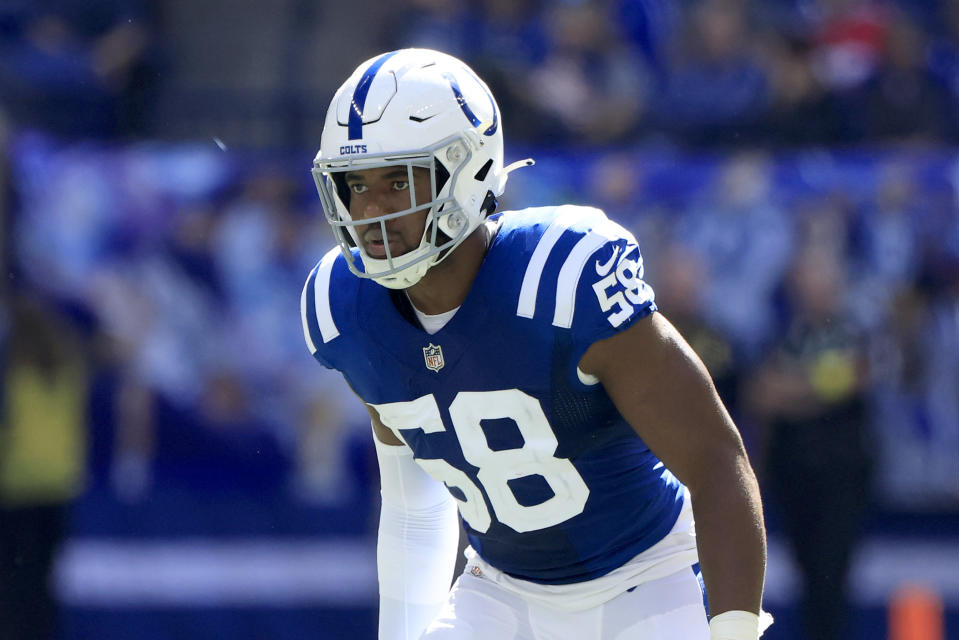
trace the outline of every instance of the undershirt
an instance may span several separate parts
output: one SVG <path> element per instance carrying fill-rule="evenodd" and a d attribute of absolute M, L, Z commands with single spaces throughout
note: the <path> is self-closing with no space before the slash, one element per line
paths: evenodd
<path fill-rule="evenodd" d="M 412 309 L 423 328 L 428 334 L 433 335 L 443 328 L 452 318 L 459 309 L 459 306 L 449 311 L 434 315 L 425 314 L 415 307 L 410 300 Z"/>

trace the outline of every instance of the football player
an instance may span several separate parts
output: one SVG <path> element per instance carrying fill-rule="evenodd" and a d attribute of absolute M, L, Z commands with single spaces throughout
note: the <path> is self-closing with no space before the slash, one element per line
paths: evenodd
<path fill-rule="evenodd" d="M 493 213 L 511 171 L 532 161 L 503 166 L 503 125 L 495 99 L 483 81 L 461 61 L 437 51 L 410 49 L 385 53 L 361 64 L 332 98 L 313 171 L 325 212 L 339 245 L 324 256 L 308 277 L 300 302 L 307 347 L 321 364 L 338 370 L 369 410 L 381 473 L 382 508 L 378 534 L 380 639 L 533 639 L 756 640 L 761 633 L 759 616 L 765 569 L 765 534 L 758 487 L 740 437 L 699 359 L 656 307 L 635 237 L 595 208 L 556 206 Z M 450 590 L 460 519 L 469 539 L 466 568 Z"/>

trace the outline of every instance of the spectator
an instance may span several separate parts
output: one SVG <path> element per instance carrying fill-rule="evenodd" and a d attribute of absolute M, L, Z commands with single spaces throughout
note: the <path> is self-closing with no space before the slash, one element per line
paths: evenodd
<path fill-rule="evenodd" d="M 597 144 L 620 143 L 636 134 L 647 110 L 650 98 L 650 78 L 640 56 L 616 31 L 607 12 L 589 2 L 554 6 L 545 17 L 547 27 L 548 49 L 545 59 L 530 72 L 525 93 L 526 106 L 534 114 L 531 120 L 540 122 L 534 133 L 538 139 L 549 144 Z"/>
<path fill-rule="evenodd" d="M 704 297 L 702 292 L 711 285 L 702 257 L 677 244 L 673 244 L 661 252 L 665 255 L 659 260 L 657 301 L 664 313 L 668 313 L 673 323 L 704 363 L 714 381 L 718 393 L 734 418 L 738 419 L 739 409 L 738 388 L 743 367 L 736 349 L 726 334 L 710 324 L 701 306 Z"/>
<path fill-rule="evenodd" d="M 929 309 L 920 332 L 923 350 L 923 365 L 922 380 L 928 419 L 926 423 L 929 455 L 924 470 L 927 477 L 927 495 L 937 503 L 954 501 L 957 496 L 956 489 L 959 485 L 959 474 L 955 462 L 959 454 L 959 362 L 959 254 L 947 254 L 939 257 L 940 263 L 926 265 L 922 284 L 929 294 Z"/>
<path fill-rule="evenodd" d="M 842 106 L 835 95 L 814 73 L 810 43 L 803 38 L 792 36 L 770 36 L 766 41 L 762 58 L 769 84 L 769 103 L 762 127 L 761 140 L 774 144 L 793 147 L 832 144 L 846 140 Z"/>
<path fill-rule="evenodd" d="M 869 0 L 814 0 L 807 14 L 810 23 L 808 29 L 813 46 L 813 63 L 815 72 L 824 85 L 841 93 L 851 91 L 864 84 L 876 71 L 882 58 L 886 34 L 891 17 L 883 4 Z"/>
<path fill-rule="evenodd" d="M 677 28 L 682 10 L 678 4 L 667 0 L 614 0 L 611 4 L 610 10 L 616 21 L 620 23 L 627 38 L 634 43 L 647 59 L 655 74 L 661 78 L 666 71 L 666 64 L 670 54 L 670 49 L 674 44 Z"/>
<path fill-rule="evenodd" d="M 938 493 L 935 488 L 937 482 L 927 473 L 915 473 L 916 469 L 930 470 L 938 456 L 930 445 L 927 426 L 929 422 L 926 400 L 927 338 L 925 334 L 927 319 L 930 314 L 928 292 L 921 287 L 911 287 L 895 291 L 889 305 L 896 310 L 876 332 L 870 350 L 870 368 L 874 373 L 870 394 L 875 416 L 875 428 L 880 441 L 876 486 L 887 506 L 914 505 L 919 495 L 924 500 Z"/>
<path fill-rule="evenodd" d="M 14 187 L 11 174 L 9 125 L 6 114 L 0 104 L 0 273 L 14 275 L 14 262 L 12 254 L 12 243 L 14 207 Z M 7 286 L 6 282 L 0 282 L 0 300 L 5 300 Z"/>
<path fill-rule="evenodd" d="M 69 321 L 45 304 L 22 296 L 13 300 L 2 371 L 2 418 L 0 422 L 0 595 L 0 637 L 22 640 L 50 640 L 56 625 L 56 607 L 50 584 L 54 557 L 66 532 L 66 509 L 81 490 L 85 477 L 88 379 L 83 340 Z"/>
<path fill-rule="evenodd" d="M 771 168 L 769 158 L 761 153 L 741 153 L 726 160 L 706 192 L 689 208 L 680 225 L 677 240 L 699 254 L 704 260 L 711 284 L 702 290 L 703 308 L 710 322 L 725 333 L 747 358 L 756 353 L 770 334 L 774 320 L 768 301 L 786 266 L 792 251 L 791 223 L 785 212 L 771 196 Z"/>
<path fill-rule="evenodd" d="M 395 26 L 391 31 L 397 47 L 439 48 L 453 55 L 467 55 L 470 51 L 469 27 L 473 17 L 466 8 L 464 4 L 448 2 L 444 0 L 410 0 L 395 7 L 394 22 Z"/>
<path fill-rule="evenodd" d="M 959 135 L 959 111 L 955 107 L 959 100 L 959 1 L 950 0 L 947 2 L 937 3 L 939 30 L 932 32 L 926 56 L 926 60 L 929 70 L 948 94 L 950 102 L 949 115 L 949 138 L 954 141 Z"/>
<path fill-rule="evenodd" d="M 545 136 L 541 113 L 529 113 L 526 106 L 531 101 L 529 79 L 534 67 L 542 62 L 546 55 L 549 43 L 546 21 L 535 0 L 480 0 L 474 21 L 472 56 L 476 72 L 486 80 L 497 100 L 503 115 L 503 121 L 509 123 L 510 131 L 522 139 L 533 140 Z"/>
<path fill-rule="evenodd" d="M 39 128 L 70 137 L 106 137 L 142 134 L 147 130 L 146 118 L 155 87 L 156 61 L 151 49 L 153 36 L 147 14 L 136 0 L 61 0 L 6 12 L 6 23 L 10 37 L 0 51 L 0 94 L 18 125 Z"/>
<path fill-rule="evenodd" d="M 877 183 L 875 191 L 865 203 L 854 233 L 855 254 L 858 264 L 851 265 L 855 281 L 851 293 L 856 299 L 856 315 L 859 322 L 870 329 L 895 320 L 885 316 L 898 314 L 899 309 L 891 300 L 911 288 L 918 278 L 921 265 L 921 251 L 918 228 L 929 218 L 926 201 L 922 197 L 914 169 L 906 163 L 893 161 L 877 169 Z"/>
<path fill-rule="evenodd" d="M 890 25 L 884 39 L 885 54 L 872 77 L 863 88 L 861 102 L 863 138 L 904 143 L 934 144 L 942 140 L 948 130 L 948 99 L 945 90 L 925 65 L 925 37 L 918 27 L 900 14 Z"/>
<path fill-rule="evenodd" d="M 846 578 L 870 499 L 873 454 L 870 449 L 865 394 L 867 382 L 865 337 L 844 315 L 843 266 L 840 255 L 810 244 L 798 255 L 790 270 L 787 286 L 791 314 L 786 327 L 749 385 L 749 404 L 764 429 L 764 477 L 782 515 L 783 524 L 803 578 L 802 615 L 805 637 L 818 640 L 841 640 L 848 637 L 845 631 L 847 599 Z"/>
<path fill-rule="evenodd" d="M 748 143 L 756 134 L 755 128 L 767 104 L 767 81 L 749 46 L 750 36 L 743 4 L 732 0 L 702 0 L 691 11 L 681 59 L 674 63 L 669 76 L 666 93 L 659 107 L 658 120 L 662 128 L 677 135 L 685 142 L 695 144 Z"/>

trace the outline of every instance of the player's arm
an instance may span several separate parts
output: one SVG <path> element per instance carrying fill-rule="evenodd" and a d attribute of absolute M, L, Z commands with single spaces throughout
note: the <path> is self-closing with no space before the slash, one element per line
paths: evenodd
<path fill-rule="evenodd" d="M 704 365 L 674 327 L 660 314 L 654 313 L 621 332 L 591 345 L 580 362 L 580 369 L 599 378 L 618 409 L 656 455 L 689 488 L 692 497 L 701 566 L 712 617 L 735 610 L 759 614 L 764 581 L 766 552 L 764 523 L 758 485 L 738 431 L 720 399 Z M 750 636 L 718 636 L 713 625 L 713 638 Z M 734 613 L 723 620 L 737 617 Z"/>
<path fill-rule="evenodd" d="M 379 640 L 405 640 L 419 638 L 446 601 L 452 578 L 459 535 L 455 502 L 443 484 L 433 479 L 415 463 L 411 451 L 380 419 L 376 411 L 367 405 L 371 418 L 380 471 L 382 501 L 377 543 L 377 560 L 380 600 Z"/>
<path fill-rule="evenodd" d="M 411 450 L 383 423 L 375 410 L 365 404 L 370 412 L 380 471 L 382 503 L 377 545 L 377 559 L 380 599 L 379 640 L 407 640 L 420 637 L 446 600 L 454 567 L 459 533 L 455 502 L 443 485 L 430 477 L 414 462 Z M 312 356 L 326 368 L 337 369 L 333 337 L 324 338 L 318 314 L 336 317 L 330 303 L 333 294 L 321 301 L 315 294 L 314 287 L 320 269 L 339 258 L 339 249 L 332 249 L 310 274 L 303 288 L 300 301 L 301 318 L 306 344 Z"/>

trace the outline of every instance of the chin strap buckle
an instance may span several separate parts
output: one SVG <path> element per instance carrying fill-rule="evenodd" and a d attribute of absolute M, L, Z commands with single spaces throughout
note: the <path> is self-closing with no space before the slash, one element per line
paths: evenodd
<path fill-rule="evenodd" d="M 487 217 L 493 213 L 498 205 L 498 201 L 497 198 L 492 191 L 488 191 L 484 200 L 481 206 L 480 211 Z"/>

